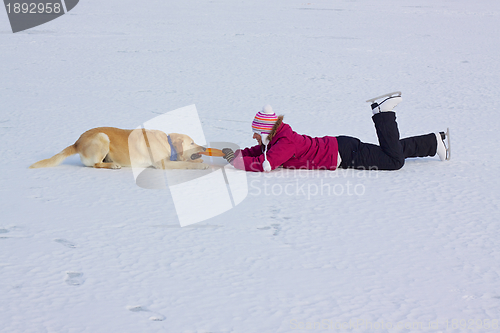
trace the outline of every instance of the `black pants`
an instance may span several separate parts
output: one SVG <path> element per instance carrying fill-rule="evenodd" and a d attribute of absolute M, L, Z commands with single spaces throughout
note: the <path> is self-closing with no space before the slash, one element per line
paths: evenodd
<path fill-rule="evenodd" d="M 351 168 L 369 170 L 373 169 L 378 170 L 398 170 L 403 166 L 406 158 L 433 156 L 436 154 L 437 146 L 437 141 L 434 133 L 424 135 L 405 138 L 400 140 L 396 117 L 394 112 L 381 112 L 376 114 L 372 117 L 376 130 L 380 146 L 361 142 L 359 139 L 346 136 L 338 136 L 337 138 L 341 160 L 340 168 Z"/>

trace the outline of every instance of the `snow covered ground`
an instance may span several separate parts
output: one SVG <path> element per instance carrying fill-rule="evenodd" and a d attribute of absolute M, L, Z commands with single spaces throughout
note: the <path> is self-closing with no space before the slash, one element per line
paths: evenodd
<path fill-rule="evenodd" d="M 480 332 L 500 330 L 499 163 L 500 2 L 493 0 L 415 0 L 275 1 L 253 0 L 176 1 L 86 0 L 62 17 L 28 31 L 12 34 L 6 13 L 0 10 L 0 210 L 0 332 L 300 332 L 323 331 L 354 332 Z M 255 113 L 267 102 L 298 132 L 315 136 L 349 134 L 369 142 L 377 142 L 366 99 L 394 90 L 402 90 L 404 101 L 396 108 L 402 137 L 449 129 L 452 134 L 452 161 L 442 163 L 436 158 L 410 160 L 398 172 L 274 172 L 269 176 L 248 174 L 249 196 L 235 208 L 203 222 L 180 228 L 169 190 L 146 190 L 135 185 L 131 169 L 100 170 L 83 167 L 75 155 L 56 168 L 29 170 L 29 164 L 51 156 L 73 143 L 84 130 L 100 126 L 134 128 L 157 115 L 195 103 L 208 141 L 230 141 L 242 146 L 253 145 L 250 123 Z"/>

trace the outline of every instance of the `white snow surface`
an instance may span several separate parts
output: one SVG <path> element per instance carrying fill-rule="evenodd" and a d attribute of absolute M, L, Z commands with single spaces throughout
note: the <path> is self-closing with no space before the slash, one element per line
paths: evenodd
<path fill-rule="evenodd" d="M 0 182 L 0 332 L 300 332 L 323 331 L 356 332 L 482 332 L 498 330 L 500 315 L 500 271 L 499 180 L 500 2 L 496 0 L 414 0 L 274 1 L 252 0 L 176 1 L 84 0 L 65 16 L 23 32 L 12 34 L 6 13 L 0 9 Z M 402 170 L 391 172 L 331 171 L 275 171 L 267 176 L 248 174 L 248 198 L 228 212 L 181 229 L 169 190 L 149 190 L 136 186 L 130 168 L 103 170 L 84 167 L 75 155 L 56 168 L 31 170 L 28 165 L 58 153 L 90 128 L 102 126 L 134 128 L 157 115 L 195 103 L 207 141 L 231 141 L 243 147 L 254 145 L 250 124 L 255 113 L 268 102 L 295 131 L 313 136 L 350 135 L 375 144 L 377 140 L 367 99 L 393 90 L 403 91 L 403 102 L 396 108 L 401 137 L 451 129 L 452 161 L 440 162 L 437 157 L 407 160 Z M 322 186 L 336 189 L 335 195 L 313 191 Z M 288 194 L 279 192 L 288 185 Z"/>

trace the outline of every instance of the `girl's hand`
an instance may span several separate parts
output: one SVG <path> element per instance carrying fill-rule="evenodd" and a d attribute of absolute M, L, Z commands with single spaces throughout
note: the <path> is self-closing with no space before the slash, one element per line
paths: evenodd
<path fill-rule="evenodd" d="M 224 154 L 223 158 L 227 160 L 230 164 L 234 159 L 235 158 L 233 150 L 229 148 L 223 148 L 222 151 Z"/>

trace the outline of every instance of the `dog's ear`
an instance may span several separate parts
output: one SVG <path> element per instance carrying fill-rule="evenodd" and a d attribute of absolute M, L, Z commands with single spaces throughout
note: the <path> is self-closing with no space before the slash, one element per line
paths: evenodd
<path fill-rule="evenodd" d="M 183 138 L 179 136 L 176 136 L 172 141 L 172 143 L 177 153 L 177 160 L 184 160 L 183 153 Z"/>

